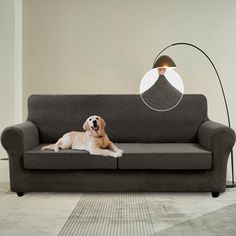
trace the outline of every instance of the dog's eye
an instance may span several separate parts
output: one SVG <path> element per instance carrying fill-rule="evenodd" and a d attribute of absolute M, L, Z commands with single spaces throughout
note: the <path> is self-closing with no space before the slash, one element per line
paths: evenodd
<path fill-rule="evenodd" d="M 97 120 L 100 118 L 96 117 L 96 121 Z"/>
<path fill-rule="evenodd" d="M 90 117 L 89 121 L 93 120 L 91 119 Z"/>

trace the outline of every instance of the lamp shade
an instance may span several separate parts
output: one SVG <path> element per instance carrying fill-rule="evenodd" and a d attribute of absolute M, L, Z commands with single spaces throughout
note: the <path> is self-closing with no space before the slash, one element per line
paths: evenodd
<path fill-rule="evenodd" d="M 153 66 L 153 68 L 158 68 L 162 67 L 166 68 L 170 67 L 171 68 L 175 68 L 176 66 L 176 65 L 172 59 L 168 56 L 166 55 L 162 55 L 164 56 L 161 56 L 158 58 L 157 59 L 154 63 Z"/>

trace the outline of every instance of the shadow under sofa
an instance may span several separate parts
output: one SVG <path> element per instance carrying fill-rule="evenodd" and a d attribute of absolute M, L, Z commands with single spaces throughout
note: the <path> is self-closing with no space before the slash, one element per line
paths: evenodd
<path fill-rule="evenodd" d="M 227 162 L 229 154 L 235 142 L 235 132 L 227 126 L 209 120 L 207 114 L 207 101 L 203 95 L 184 95 L 180 103 L 174 108 L 167 112 L 159 112 L 151 110 L 142 101 L 139 95 L 31 95 L 28 100 L 28 116 L 26 122 L 6 128 L 1 135 L 1 141 L 9 156 L 10 178 L 11 191 L 17 192 L 18 196 L 22 196 L 24 192 L 59 191 L 69 191 L 90 192 L 107 191 L 111 192 L 124 191 L 134 192 L 185 191 L 212 192 L 214 197 L 225 191 Z M 106 131 L 110 139 L 119 147 L 124 150 L 123 156 L 119 158 L 107 157 L 90 155 L 88 152 L 76 150 L 61 150 L 57 153 L 50 150 L 41 150 L 42 145 L 54 142 L 65 133 L 73 130 L 82 131 L 82 126 L 87 117 L 94 114 L 104 117 L 106 124 Z"/>

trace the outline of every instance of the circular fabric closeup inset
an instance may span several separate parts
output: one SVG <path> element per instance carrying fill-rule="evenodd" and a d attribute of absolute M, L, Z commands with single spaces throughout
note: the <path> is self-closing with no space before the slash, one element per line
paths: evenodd
<path fill-rule="evenodd" d="M 166 68 L 154 68 L 147 72 L 142 79 L 140 85 L 140 95 L 144 103 L 150 108 L 157 111 L 167 111 L 175 107 L 181 100 L 183 96 L 184 90 L 184 86 L 182 80 L 176 71 Z"/>

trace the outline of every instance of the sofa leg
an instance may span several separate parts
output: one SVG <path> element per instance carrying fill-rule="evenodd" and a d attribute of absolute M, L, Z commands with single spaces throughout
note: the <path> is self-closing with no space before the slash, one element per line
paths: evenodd
<path fill-rule="evenodd" d="M 212 196 L 213 198 L 217 198 L 219 196 L 219 192 L 212 192 Z"/>
<path fill-rule="evenodd" d="M 18 197 L 22 197 L 24 194 L 24 192 L 17 192 Z"/>

